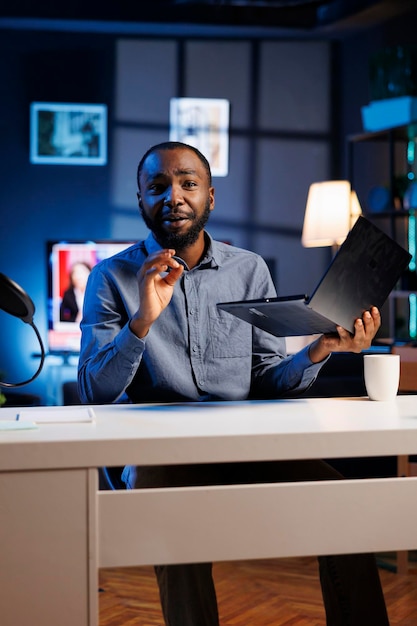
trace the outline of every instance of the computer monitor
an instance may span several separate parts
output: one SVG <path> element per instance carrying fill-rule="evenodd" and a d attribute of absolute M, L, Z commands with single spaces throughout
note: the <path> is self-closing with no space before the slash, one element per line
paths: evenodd
<path fill-rule="evenodd" d="M 113 240 L 85 241 L 47 241 L 48 313 L 47 352 L 58 354 L 79 354 L 81 334 L 79 326 L 82 312 L 82 306 L 85 283 L 92 268 L 99 262 L 133 245 L 134 241 L 117 241 Z"/>

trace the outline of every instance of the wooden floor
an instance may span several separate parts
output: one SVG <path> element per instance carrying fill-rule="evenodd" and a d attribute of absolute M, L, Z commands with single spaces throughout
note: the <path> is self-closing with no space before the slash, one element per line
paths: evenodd
<path fill-rule="evenodd" d="M 326 626 L 315 558 L 306 557 L 274 560 L 242 561 L 230 563 L 218 563 L 214 565 L 214 574 L 218 599 L 221 626 Z M 164 626 L 152 567 L 137 567 L 100 570 L 100 626 Z M 391 626 L 417 626 L 417 564 L 412 562 L 408 574 L 401 576 L 383 567 L 379 569 L 385 595 Z M 383 564 L 390 564 L 390 555 L 384 555 Z"/>

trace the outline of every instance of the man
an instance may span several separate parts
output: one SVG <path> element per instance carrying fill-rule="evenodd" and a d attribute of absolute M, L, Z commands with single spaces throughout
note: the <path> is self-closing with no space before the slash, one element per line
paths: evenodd
<path fill-rule="evenodd" d="M 265 263 L 258 255 L 213 240 L 204 228 L 215 203 L 209 163 L 195 147 L 167 141 L 146 151 L 138 167 L 138 198 L 141 214 L 151 232 L 148 238 L 95 267 L 90 276 L 85 299 L 79 372 L 79 391 L 84 402 L 107 403 L 121 401 L 126 395 L 131 402 L 154 402 L 236 400 L 298 394 L 311 385 L 324 361 L 334 351 L 360 351 L 369 346 L 380 325 L 379 310 L 373 308 L 355 321 L 354 335 L 339 327 L 334 335 L 322 336 L 297 354 L 286 358 L 284 341 L 218 310 L 215 303 L 222 301 L 274 297 L 275 290 Z M 386 626 L 388 620 L 375 561 L 371 555 L 319 557 L 320 575 L 328 626 Z M 325 463 L 313 461 L 250 463 L 157 467 L 126 467 L 122 475 L 129 489 L 182 485 L 334 479 L 341 477 Z M 166 626 L 218 626 L 217 605 L 210 564 L 155 567 Z"/>

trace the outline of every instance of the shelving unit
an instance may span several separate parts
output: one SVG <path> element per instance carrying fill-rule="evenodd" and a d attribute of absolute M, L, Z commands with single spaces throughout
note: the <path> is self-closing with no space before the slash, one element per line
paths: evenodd
<path fill-rule="evenodd" d="M 402 205 L 398 182 L 399 176 L 402 176 L 405 182 L 409 176 L 409 182 L 417 181 L 417 151 L 410 150 L 411 133 L 409 124 L 381 131 L 364 133 L 348 136 L 347 141 L 347 162 L 348 176 L 353 188 L 357 191 L 357 179 L 361 176 L 355 159 L 358 145 L 369 144 L 375 146 L 376 164 L 359 161 L 362 169 L 369 165 L 378 168 L 379 160 L 383 159 L 386 170 L 384 185 L 376 178 L 381 175 L 380 171 L 374 172 L 376 186 L 385 186 L 390 194 L 386 209 L 379 211 L 372 211 L 362 203 L 362 207 L 367 218 L 373 221 L 394 239 L 409 250 L 413 257 L 408 270 L 400 280 L 398 286 L 391 293 L 388 302 L 388 327 L 387 332 L 392 342 L 408 342 L 417 340 L 417 313 L 416 232 L 416 215 L 417 207 L 405 210 Z M 415 171 L 411 171 L 414 165 Z"/>

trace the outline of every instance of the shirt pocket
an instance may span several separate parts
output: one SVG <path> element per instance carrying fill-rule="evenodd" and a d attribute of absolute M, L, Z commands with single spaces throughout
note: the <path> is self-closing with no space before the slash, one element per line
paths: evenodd
<path fill-rule="evenodd" d="M 218 358 L 234 358 L 251 356 L 252 352 L 252 328 L 250 324 L 240 320 L 229 313 L 220 311 L 216 308 L 209 309 L 209 341 L 213 357 Z"/>

